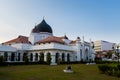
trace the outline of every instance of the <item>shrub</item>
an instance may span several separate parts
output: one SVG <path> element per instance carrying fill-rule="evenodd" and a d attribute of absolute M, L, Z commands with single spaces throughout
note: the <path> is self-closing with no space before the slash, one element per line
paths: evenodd
<path fill-rule="evenodd" d="M 101 72 L 101 73 L 105 73 L 111 76 L 113 76 L 120 77 L 120 72 L 119 68 L 120 66 L 119 65 L 115 66 L 110 66 L 109 64 L 109 66 L 105 64 L 103 65 L 99 65 L 98 67 Z"/>
<path fill-rule="evenodd" d="M 47 54 L 47 64 L 50 65 L 51 63 L 51 55 L 49 54 Z"/>
<path fill-rule="evenodd" d="M 24 56 L 25 65 L 26 64 L 30 63 L 29 62 L 27 54 L 26 56 Z"/>
<path fill-rule="evenodd" d="M 58 58 L 57 63 L 59 65 L 61 60 L 62 59 Z"/>
<path fill-rule="evenodd" d="M 120 70 L 120 65 L 117 65 L 119 72 Z"/>
<path fill-rule="evenodd" d="M 0 56 L 0 65 L 3 65 L 4 60 L 3 56 Z"/>
<path fill-rule="evenodd" d="M 103 73 L 104 73 L 108 71 L 109 67 L 109 66 L 105 64 L 103 65 L 99 65 L 98 67 L 102 74 Z"/>

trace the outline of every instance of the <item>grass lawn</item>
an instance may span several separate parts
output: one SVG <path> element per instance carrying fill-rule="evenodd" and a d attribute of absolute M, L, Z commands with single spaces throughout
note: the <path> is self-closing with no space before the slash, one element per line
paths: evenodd
<path fill-rule="evenodd" d="M 0 67 L 0 80 L 120 80 L 116 77 L 112 77 L 104 74 L 100 74 L 98 70 L 97 65 L 93 65 L 77 64 L 73 64 L 71 65 L 74 71 L 75 72 L 70 74 L 68 73 L 64 73 L 63 70 L 67 65 L 50 66 L 46 65 L 26 65 L 12 66 Z"/>

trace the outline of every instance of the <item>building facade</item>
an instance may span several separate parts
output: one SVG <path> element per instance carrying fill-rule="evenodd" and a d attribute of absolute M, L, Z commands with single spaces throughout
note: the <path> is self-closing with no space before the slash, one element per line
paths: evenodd
<path fill-rule="evenodd" d="M 113 46 L 115 49 L 116 45 L 115 43 L 114 43 L 102 40 L 99 40 L 94 42 L 94 47 L 95 51 L 104 51 L 113 50 Z"/>
<path fill-rule="evenodd" d="M 36 62 L 43 61 L 47 61 L 47 56 L 51 56 L 51 65 L 56 65 L 58 61 L 59 60 L 63 62 L 69 61 L 72 62 L 79 61 L 84 60 L 82 61 L 87 61 L 91 60 L 94 61 L 95 56 L 95 52 L 93 48 L 93 43 L 91 42 L 87 42 L 83 40 L 85 39 L 81 40 L 80 37 L 78 37 L 74 40 L 69 40 L 67 36 L 65 35 L 61 37 L 57 37 L 53 35 L 53 33 L 52 28 L 48 25 L 44 19 L 43 19 L 41 23 L 35 26 L 32 30 L 29 37 L 23 36 L 21 36 L 21 35 L 16 38 L 3 43 L 0 46 L 0 56 L 3 56 L 6 62 L 24 62 L 25 60 L 26 55 L 27 57 L 29 62 Z"/>
<path fill-rule="evenodd" d="M 106 41 L 102 40 L 97 40 L 99 41 L 95 41 L 94 44 L 95 47 L 94 48 L 96 52 L 96 58 L 101 58 L 102 59 L 106 58 L 110 58 L 109 53 L 113 53 L 114 50 L 112 49 L 116 49 L 116 45 L 117 44 Z M 111 57 L 112 57 L 112 56 L 111 55 Z"/>

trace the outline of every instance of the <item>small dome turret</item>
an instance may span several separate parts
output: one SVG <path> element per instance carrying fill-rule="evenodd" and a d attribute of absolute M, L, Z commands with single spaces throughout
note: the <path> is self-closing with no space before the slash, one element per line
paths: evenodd
<path fill-rule="evenodd" d="M 78 35 L 77 40 L 81 41 L 80 37 Z"/>
<path fill-rule="evenodd" d="M 80 39 L 79 35 L 77 38 L 78 39 Z"/>

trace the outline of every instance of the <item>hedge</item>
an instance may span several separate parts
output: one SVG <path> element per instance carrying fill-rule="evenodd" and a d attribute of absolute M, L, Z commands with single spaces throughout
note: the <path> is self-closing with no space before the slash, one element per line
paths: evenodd
<path fill-rule="evenodd" d="M 114 66 L 109 65 L 105 64 L 101 64 L 103 65 L 98 65 L 98 68 L 101 73 L 106 74 L 112 76 L 120 77 L 120 65 Z"/>

